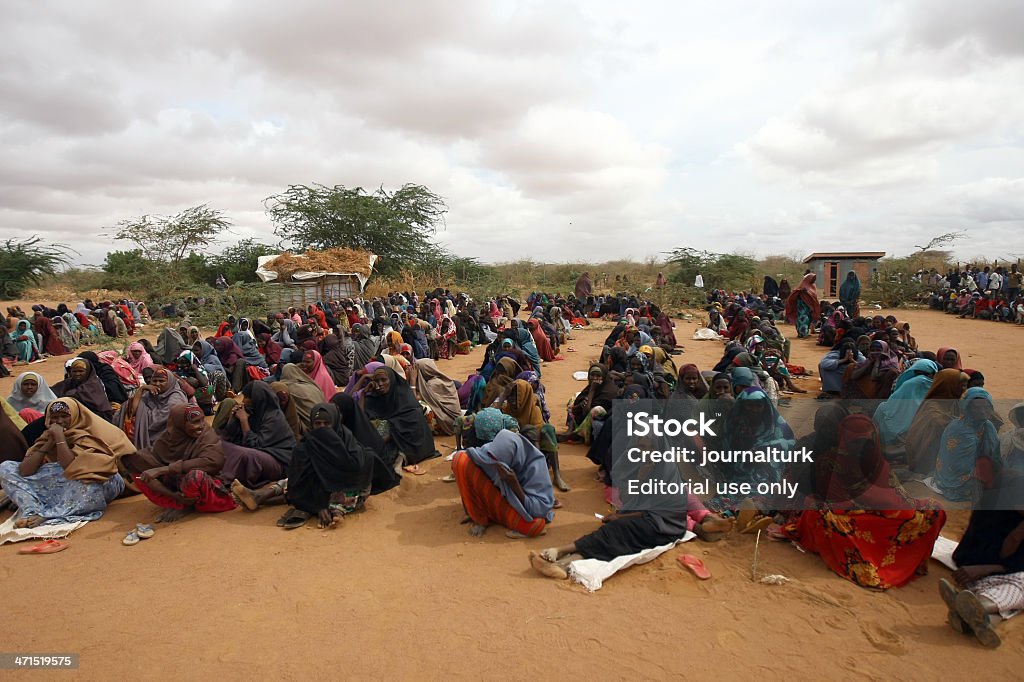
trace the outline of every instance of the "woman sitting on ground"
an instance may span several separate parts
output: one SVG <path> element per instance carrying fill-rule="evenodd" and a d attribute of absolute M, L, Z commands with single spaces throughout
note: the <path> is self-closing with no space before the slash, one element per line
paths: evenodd
<path fill-rule="evenodd" d="M 893 386 L 893 390 L 889 398 L 878 407 L 873 416 L 878 426 L 884 445 L 902 445 L 916 414 L 932 386 L 934 377 L 939 370 L 938 365 L 931 360 L 919 359 L 914 362 L 899 376 Z"/>
<path fill-rule="evenodd" d="M 1024 497 L 1024 490 L 1018 478 L 1012 486 L 1009 509 L 995 511 L 977 510 L 972 512 L 967 528 L 952 557 L 958 568 L 953 574 L 953 581 L 964 591 L 958 591 L 950 581 L 940 580 L 939 591 L 949 610 L 949 623 L 955 631 L 973 635 L 985 646 L 995 648 L 1001 644 L 1001 639 L 993 628 L 993 621 L 1010 618 L 1024 610 Z"/>
<path fill-rule="evenodd" d="M 304 433 L 311 417 L 313 407 L 324 402 L 328 399 L 320 388 L 303 370 L 297 363 L 287 363 L 282 367 L 280 383 L 286 387 L 291 402 L 294 406 L 296 417 L 299 421 L 301 433 Z"/>
<path fill-rule="evenodd" d="M 544 454 L 552 473 L 553 483 L 563 492 L 571 489 L 561 476 L 558 454 L 558 442 L 554 427 L 544 421 L 538 401 L 530 384 L 523 380 L 516 380 L 507 388 L 501 404 L 502 411 L 517 420 L 521 431 L 526 427 L 534 427 L 539 433 L 539 448 Z"/>
<path fill-rule="evenodd" d="M 318 351 L 312 350 L 307 350 L 302 354 L 301 368 L 312 381 L 318 386 L 325 396 L 324 400 L 329 400 L 337 390 L 332 377 L 325 366 L 322 357 Z"/>
<path fill-rule="evenodd" d="M 35 334 L 27 320 L 22 319 L 17 321 L 14 330 L 10 332 L 9 337 L 14 344 L 17 351 L 17 362 L 22 364 L 30 362 L 40 357 L 41 353 L 38 346 Z"/>
<path fill-rule="evenodd" d="M 525 438 L 508 430 L 501 430 L 492 442 L 480 447 L 457 452 L 452 462 L 452 467 L 467 516 L 462 523 L 471 523 L 469 534 L 480 537 L 491 523 L 497 523 L 507 528 L 509 537 L 534 537 L 543 533 L 553 518 L 554 494 L 547 471 L 545 456 Z"/>
<path fill-rule="evenodd" d="M 250 379 L 246 370 L 247 364 L 241 350 L 231 337 L 221 336 L 213 339 L 212 345 L 215 350 L 219 360 L 224 369 L 232 391 L 239 394 Z"/>
<path fill-rule="evenodd" d="M 53 385 L 53 393 L 59 397 L 74 398 L 92 412 L 108 421 L 112 419 L 114 408 L 107 396 L 102 383 L 96 374 L 90 362 L 83 358 L 77 357 L 65 362 L 65 379 Z"/>
<path fill-rule="evenodd" d="M 285 500 L 293 506 L 278 519 L 278 525 L 286 529 L 300 528 L 310 517 L 316 517 L 320 528 L 335 527 L 343 515 L 363 510 L 367 496 L 383 491 L 373 488 L 374 452 L 360 442 L 341 422 L 339 413 L 334 404 L 320 403 L 313 408 L 305 438 L 294 447 L 287 480 L 277 482 L 277 488 L 283 490 Z M 232 487 L 247 509 L 273 503 L 274 487 L 259 492 Z"/>
<path fill-rule="evenodd" d="M 148 448 L 161 436 L 166 428 L 171 408 L 177 405 L 184 405 L 189 401 L 174 376 L 164 367 L 155 368 L 148 384 L 139 388 L 127 402 L 123 404 L 113 417 L 113 423 L 125 433 L 139 449 Z"/>
<path fill-rule="evenodd" d="M 164 510 L 156 518 L 157 523 L 175 521 L 194 511 L 202 513 L 216 513 L 234 509 L 236 505 L 230 493 L 219 478 L 224 465 L 224 457 L 221 439 L 206 423 L 202 409 L 195 405 L 177 404 L 170 408 L 166 430 L 152 445 L 120 459 L 119 464 L 123 472 L 134 480 L 139 490 L 152 502 Z"/>
<path fill-rule="evenodd" d="M 11 388 L 11 393 L 6 401 L 18 412 L 29 409 L 44 413 L 48 405 L 57 398 L 43 377 L 38 373 L 30 371 L 21 374 L 16 378 Z"/>
<path fill-rule="evenodd" d="M 225 464 L 221 475 L 224 480 L 237 480 L 247 488 L 258 488 L 286 477 L 287 468 L 295 442 L 295 438 L 276 397 L 269 385 L 261 381 L 254 381 L 246 385 L 242 392 L 242 402 L 230 397 L 221 403 L 213 424 L 223 441 Z"/>
<path fill-rule="evenodd" d="M 844 377 L 844 396 L 854 398 L 887 399 L 891 393 L 893 384 L 900 373 L 899 360 L 891 353 L 888 345 L 885 341 L 875 340 L 870 342 L 868 357 L 865 361 L 847 367 Z"/>
<path fill-rule="evenodd" d="M 795 437 L 791 428 L 772 403 L 763 389 L 751 386 L 742 389 L 737 395 L 722 427 L 725 434 L 724 449 L 734 451 L 748 451 L 765 450 L 772 447 L 789 451 L 795 443 Z M 782 476 L 784 464 L 778 463 L 723 463 L 708 466 L 722 480 L 739 483 L 745 482 L 755 486 L 760 483 L 778 483 Z M 708 501 L 708 506 L 715 511 L 723 511 L 737 508 L 742 498 L 734 495 L 720 494 Z M 771 507 L 770 503 L 762 506 Z"/>
<path fill-rule="evenodd" d="M 595 432 L 595 422 L 603 423 L 603 419 L 611 410 L 612 401 L 617 397 L 621 389 L 611 378 L 607 368 L 601 364 L 592 364 L 588 371 L 588 387 L 578 394 L 568 408 L 568 433 L 563 435 L 562 440 L 569 442 L 581 442 L 588 445 L 592 442 Z"/>
<path fill-rule="evenodd" d="M 925 573 L 935 540 L 945 522 L 945 512 L 932 500 L 914 500 L 903 488 L 884 459 L 877 429 L 869 416 L 853 414 L 843 418 L 839 425 L 837 447 L 817 454 L 815 466 L 815 494 L 805 501 L 806 509 L 783 531 L 809 551 L 818 553 L 829 567 L 839 575 L 863 587 L 882 589 L 904 585 L 916 575 Z"/>
<path fill-rule="evenodd" d="M 373 372 L 371 382 L 362 400 L 363 408 L 383 439 L 386 450 L 383 454 L 385 461 L 393 466 L 415 474 L 424 473 L 417 464 L 440 454 L 434 448 L 433 437 L 422 408 L 405 379 L 400 377 L 393 369 L 380 367 Z"/>
<path fill-rule="evenodd" d="M 135 452 L 134 446 L 120 430 L 101 419 L 74 398 L 59 398 L 48 406 L 46 414 L 46 432 L 28 449 L 22 462 L 10 461 L 0 463 L 0 486 L 18 508 L 15 527 L 30 528 L 45 524 L 98 520 L 109 503 L 123 492 L 125 484 L 117 469 L 116 458 Z"/>
<path fill-rule="evenodd" d="M 951 501 L 966 501 L 979 496 L 979 486 L 988 489 L 994 487 L 995 479 L 1002 462 L 997 431 L 992 422 L 994 411 L 992 399 L 988 391 L 975 387 L 967 390 L 960 402 L 961 416 L 950 423 L 943 432 L 939 442 L 939 451 L 935 466 L 935 477 L 925 481 L 927 485 Z"/>
<path fill-rule="evenodd" d="M 454 381 L 438 369 L 434 361 L 427 358 L 415 361 L 416 386 L 419 399 L 431 409 L 432 415 L 432 425 L 434 433 L 445 435 L 453 435 L 455 422 L 461 415 L 461 406 L 457 389 Z"/>
<path fill-rule="evenodd" d="M 936 373 L 922 403 L 916 412 L 905 438 L 907 464 L 916 480 L 922 480 L 933 472 L 940 445 L 940 440 L 945 429 L 953 420 L 961 416 L 960 407 L 960 399 L 966 389 L 968 376 L 959 369 L 943 369 Z"/>
<path fill-rule="evenodd" d="M 191 351 L 200 361 L 213 388 L 213 399 L 218 402 L 224 399 L 229 388 L 228 375 L 214 347 L 207 340 L 201 340 L 194 343 L 191 347 Z"/>

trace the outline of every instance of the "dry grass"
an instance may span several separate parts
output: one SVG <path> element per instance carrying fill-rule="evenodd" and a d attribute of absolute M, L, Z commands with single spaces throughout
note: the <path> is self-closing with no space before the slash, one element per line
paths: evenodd
<path fill-rule="evenodd" d="M 290 279 L 293 274 L 300 271 L 317 272 L 327 272 L 358 273 L 368 277 L 372 271 L 370 261 L 371 253 L 364 251 L 346 248 L 334 248 L 321 251 L 308 250 L 303 254 L 294 254 L 287 252 L 268 262 L 264 267 L 277 273 L 279 280 L 284 281 Z"/>

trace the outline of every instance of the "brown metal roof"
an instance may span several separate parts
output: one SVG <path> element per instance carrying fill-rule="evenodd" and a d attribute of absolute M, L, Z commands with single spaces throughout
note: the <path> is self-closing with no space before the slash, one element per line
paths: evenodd
<path fill-rule="evenodd" d="M 834 259 L 867 259 L 876 260 L 885 256 L 886 252 L 815 252 L 806 257 L 802 262 L 807 263 L 813 260 Z"/>

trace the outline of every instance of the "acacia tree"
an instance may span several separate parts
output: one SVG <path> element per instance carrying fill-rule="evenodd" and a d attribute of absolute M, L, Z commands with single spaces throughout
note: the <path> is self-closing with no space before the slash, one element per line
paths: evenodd
<path fill-rule="evenodd" d="M 111 235 L 115 240 L 129 241 L 137 245 L 148 259 L 176 265 L 190 253 L 202 250 L 217 242 L 218 234 L 232 225 L 222 212 L 211 208 L 205 203 L 187 209 L 173 216 L 158 216 L 144 215 L 119 222 Z"/>
<path fill-rule="evenodd" d="M 56 274 L 61 266 L 66 264 L 71 255 L 79 253 L 64 244 L 46 244 L 38 235 L 22 240 L 8 239 L 3 242 L 4 247 L 0 252 L 0 295 L 10 298 L 20 297 L 29 285 L 38 284 L 44 277 Z"/>
<path fill-rule="evenodd" d="M 700 250 L 689 247 L 681 247 L 669 252 L 669 261 L 679 267 L 670 277 L 674 281 L 689 285 L 693 283 L 697 274 L 701 274 L 707 288 L 740 289 L 750 289 L 755 283 L 755 277 L 758 267 L 757 262 L 750 257 L 738 254 L 723 254 Z"/>
<path fill-rule="evenodd" d="M 225 248 L 221 254 L 210 259 L 209 267 L 217 274 L 223 274 L 230 283 L 241 282 L 256 282 L 258 278 L 255 273 L 259 256 L 275 255 L 280 252 L 280 248 L 257 242 L 251 238 L 242 240 L 232 246 Z"/>
<path fill-rule="evenodd" d="M 447 257 L 446 253 L 434 243 L 433 238 L 447 211 L 447 206 L 442 198 L 422 185 L 408 184 L 391 193 L 382 187 L 369 194 L 362 187 L 292 185 L 286 190 L 265 200 L 266 211 L 275 224 L 275 233 L 292 247 L 299 250 L 345 247 L 370 251 L 380 257 L 375 268 L 385 274 L 395 274 L 403 267 L 414 269 L 420 264 Z"/>

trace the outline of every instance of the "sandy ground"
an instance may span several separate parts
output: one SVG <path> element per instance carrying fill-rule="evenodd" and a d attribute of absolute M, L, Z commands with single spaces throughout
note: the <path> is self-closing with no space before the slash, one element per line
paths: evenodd
<path fill-rule="evenodd" d="M 6 651 L 80 653 L 82 679 L 204 677 L 305 679 L 311 676 L 390 678 L 469 678 L 548 679 L 565 674 L 588 679 L 660 678 L 728 673 L 730 677 L 861 679 L 937 679 L 955 667 L 979 678 L 1018 678 L 1024 647 L 1024 618 L 1002 625 L 1003 648 L 991 652 L 949 629 L 936 582 L 950 572 L 933 561 L 930 574 L 899 589 L 876 593 L 856 586 L 831 573 L 819 559 L 779 542 L 761 541 L 759 572 L 783 574 L 793 581 L 785 586 L 764 586 L 750 581 L 754 537 L 735 534 L 714 545 L 695 541 L 685 550 L 703 557 L 714 578 L 702 583 L 678 567 L 675 550 L 649 564 L 617 574 L 597 593 L 537 576 L 528 566 L 527 552 L 570 541 L 596 527 L 593 513 L 608 511 L 582 446 L 563 446 L 562 471 L 574 490 L 558 495 L 564 504 L 546 537 L 515 542 L 493 527 L 481 540 L 467 536 L 456 486 L 438 480 L 449 470 L 445 460 L 429 461 L 427 476 L 405 478 L 400 488 L 371 499 L 368 511 L 327 532 L 309 526 L 289 533 L 273 526 L 281 508 L 193 517 L 158 529 L 155 537 L 128 549 L 119 542 L 133 523 L 152 520 L 156 509 L 141 496 L 115 502 L 103 517 L 74 534 L 69 551 L 49 556 L 18 556 L 14 545 L 0 547 Z M 994 396 L 1013 398 L 1018 375 L 999 364 L 1024 338 L 1020 327 L 955 319 L 929 311 L 895 312 L 910 323 L 923 348 L 959 344 L 970 366 L 984 371 Z M 566 360 L 543 367 L 554 422 L 563 420 L 565 402 L 583 385 L 570 377 L 598 353 L 607 325 L 578 333 Z M 676 360 L 710 367 L 721 355 L 721 343 L 688 341 L 696 323 L 678 321 L 677 334 L 687 351 Z M 439 364 L 452 378 L 464 379 L 480 362 L 480 351 Z M 815 369 L 824 349 L 805 341 L 794 342 L 794 361 Z M 60 363 L 53 359 L 32 367 L 51 380 L 61 374 Z M 966 516 L 955 511 L 944 534 L 956 538 Z M 0 379 L 0 393 L 8 395 L 12 379 Z M 439 438 L 438 448 L 448 453 L 452 440 Z M 35 679 L 65 674 L 40 672 Z M 802 383 L 816 390 L 817 378 Z"/>

